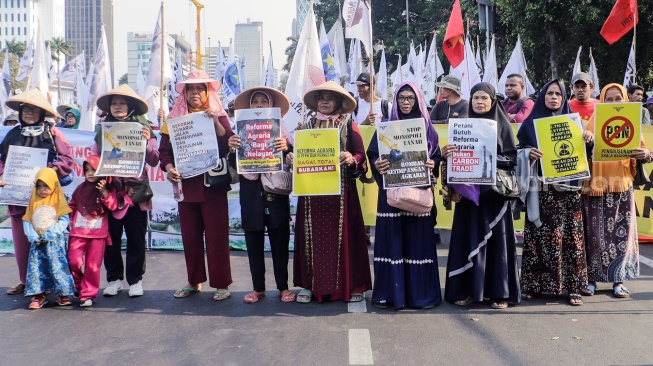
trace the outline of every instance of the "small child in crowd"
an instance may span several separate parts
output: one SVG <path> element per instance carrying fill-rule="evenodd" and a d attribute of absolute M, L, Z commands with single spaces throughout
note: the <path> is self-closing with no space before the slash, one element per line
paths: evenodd
<path fill-rule="evenodd" d="M 111 239 L 109 234 L 108 215 L 114 210 L 114 216 L 120 213 L 124 214 L 128 205 L 124 204 L 121 211 L 116 211 L 119 206 L 119 202 L 114 185 L 110 183 L 111 178 L 106 179 L 95 175 L 101 158 L 96 155 L 90 155 L 83 164 L 85 181 L 76 188 L 70 201 L 71 215 L 71 226 L 68 258 L 76 289 L 79 294 L 79 305 L 83 307 L 90 307 L 97 298 L 100 282 L 100 273 L 106 245 L 111 245 Z M 128 201 L 128 197 L 123 197 Z"/>
<path fill-rule="evenodd" d="M 45 168 L 38 171 L 27 209 L 23 219 L 23 229 L 31 245 L 29 253 L 25 296 L 32 296 L 29 309 L 39 309 L 48 303 L 46 293 L 53 291 L 56 295 L 56 301 L 60 306 L 72 305 L 70 297 L 74 295 L 75 289 L 67 258 L 67 250 L 66 233 L 70 220 L 68 215 L 71 211 L 61 188 L 56 171 L 51 168 Z"/>

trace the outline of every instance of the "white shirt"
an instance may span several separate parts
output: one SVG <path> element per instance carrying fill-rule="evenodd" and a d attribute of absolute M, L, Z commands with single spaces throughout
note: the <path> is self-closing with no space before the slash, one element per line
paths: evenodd
<path fill-rule="evenodd" d="M 358 108 L 357 113 L 353 114 L 352 113 L 352 117 L 357 124 L 359 125 L 365 121 L 370 112 L 370 103 L 359 97 L 358 102 Z M 374 112 L 376 115 L 376 123 L 380 122 L 382 118 L 381 100 L 379 100 L 375 102 L 374 101 L 373 106 Z"/>

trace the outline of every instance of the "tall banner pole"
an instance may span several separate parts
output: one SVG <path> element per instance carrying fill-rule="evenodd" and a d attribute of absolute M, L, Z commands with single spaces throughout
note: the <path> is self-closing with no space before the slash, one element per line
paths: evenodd
<path fill-rule="evenodd" d="M 371 94 L 370 103 L 372 104 L 374 103 L 375 91 L 374 87 L 375 83 L 375 72 L 373 58 L 374 53 L 373 40 L 372 28 L 371 15 L 372 10 L 371 9 L 371 0 L 367 0 L 368 5 L 369 9 L 368 13 L 369 15 L 370 35 L 369 44 L 371 49 L 367 50 L 369 59 L 370 67 L 370 90 Z"/>
<path fill-rule="evenodd" d="M 165 40 L 164 14 L 164 1 L 162 0 L 161 3 L 161 59 L 160 82 L 160 101 L 159 105 L 161 109 L 163 105 L 164 91 L 164 67 L 165 63 L 164 56 L 165 56 L 164 47 L 167 47 Z M 159 126 L 161 126 L 161 120 L 159 120 Z M 168 111 L 164 111 L 165 114 Z"/>

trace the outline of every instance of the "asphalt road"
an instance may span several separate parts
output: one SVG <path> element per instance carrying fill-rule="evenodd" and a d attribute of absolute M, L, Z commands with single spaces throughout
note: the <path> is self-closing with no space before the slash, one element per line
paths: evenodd
<path fill-rule="evenodd" d="M 17 269 L 12 255 L 0 256 L 0 365 L 314 365 L 343 365 L 362 364 L 385 365 L 613 365 L 653 365 L 653 269 L 643 261 L 640 278 L 626 283 L 632 293 L 629 299 L 612 298 L 609 284 L 600 285 L 596 295 L 584 298 L 585 304 L 579 307 L 568 306 L 565 297 L 545 297 L 504 310 L 491 310 L 488 304 L 474 304 L 464 309 L 448 303 L 429 310 L 378 310 L 371 306 L 368 293 L 366 303 L 348 304 L 341 302 L 318 304 L 281 303 L 275 288 L 268 255 L 267 296 L 255 304 L 244 304 L 241 299 L 252 289 L 245 252 L 232 252 L 231 260 L 234 283 L 231 287 L 233 298 L 220 302 L 212 301 L 209 289 L 185 299 L 173 299 L 174 290 L 186 283 L 184 258 L 182 252 L 152 251 L 147 256 L 147 272 L 144 280 L 145 296 L 129 299 L 126 289 L 114 298 L 101 298 L 92 308 L 57 307 L 53 301 L 41 310 L 27 310 L 28 297 L 4 295 L 6 288 L 16 283 Z M 443 233 L 444 244 L 437 248 L 443 287 L 447 252 L 448 234 Z M 641 255 L 653 259 L 653 244 L 642 244 Z"/>

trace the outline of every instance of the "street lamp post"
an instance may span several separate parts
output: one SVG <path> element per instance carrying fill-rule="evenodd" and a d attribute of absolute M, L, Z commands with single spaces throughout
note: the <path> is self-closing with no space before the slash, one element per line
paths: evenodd
<path fill-rule="evenodd" d="M 409 7 L 408 0 L 406 0 L 406 29 L 407 39 L 410 40 L 409 31 Z"/>
<path fill-rule="evenodd" d="M 208 48 L 207 52 L 208 56 L 208 70 L 209 78 L 212 74 L 211 73 L 211 53 L 212 55 L 211 46 L 211 38 L 209 35 L 208 40 Z"/>

